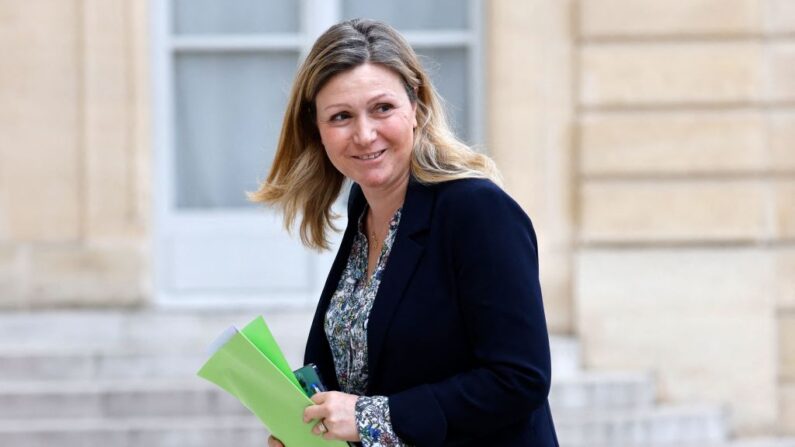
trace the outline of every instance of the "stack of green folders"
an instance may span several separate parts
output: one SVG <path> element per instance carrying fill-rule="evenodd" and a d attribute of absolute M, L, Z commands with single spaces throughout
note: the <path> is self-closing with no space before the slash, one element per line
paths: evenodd
<path fill-rule="evenodd" d="M 318 421 L 303 422 L 303 410 L 313 402 L 306 396 L 279 347 L 262 317 L 257 317 L 241 331 L 233 327 L 228 329 L 214 344 L 215 350 L 209 359 L 198 372 L 199 376 L 217 385 L 235 397 L 262 421 L 272 434 L 283 442 L 286 447 L 346 447 L 347 443 L 339 441 L 329 441 L 311 433 L 311 429 Z"/>

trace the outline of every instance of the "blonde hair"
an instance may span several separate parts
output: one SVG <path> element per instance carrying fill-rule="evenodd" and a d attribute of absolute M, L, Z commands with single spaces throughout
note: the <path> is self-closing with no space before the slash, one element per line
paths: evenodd
<path fill-rule="evenodd" d="M 250 201 L 275 205 L 284 211 L 284 225 L 289 231 L 300 212 L 300 236 L 304 245 L 317 249 L 329 249 L 327 230 L 334 230 L 332 206 L 340 192 L 345 177 L 331 163 L 325 153 L 316 123 L 315 98 L 320 89 L 334 76 L 368 62 L 386 67 L 401 77 L 410 101 L 417 104 L 417 120 L 410 166 L 411 174 L 417 181 L 428 184 L 473 177 L 488 178 L 500 184 L 500 176 L 491 158 L 474 151 L 457 139 L 449 127 L 441 100 L 411 47 L 397 31 L 383 22 L 364 19 L 355 19 L 334 25 L 318 38 L 296 75 L 284 117 L 275 157 L 270 172 L 257 191 L 247 194 Z"/>

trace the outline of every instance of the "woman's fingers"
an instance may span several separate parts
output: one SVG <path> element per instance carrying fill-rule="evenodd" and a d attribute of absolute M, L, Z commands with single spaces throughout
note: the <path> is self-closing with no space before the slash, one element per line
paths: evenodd
<path fill-rule="evenodd" d="M 272 436 L 269 436 L 268 441 L 268 447 L 284 447 L 280 440 Z"/>
<path fill-rule="evenodd" d="M 303 422 L 307 423 L 308 422 L 314 419 L 320 420 L 327 416 L 327 410 L 324 406 L 318 405 L 312 405 L 304 409 Z"/>
<path fill-rule="evenodd" d="M 321 404 L 325 401 L 328 396 L 332 394 L 332 392 L 319 392 L 314 394 L 311 398 L 312 401 L 316 404 Z"/>
<path fill-rule="evenodd" d="M 317 435 L 322 435 L 328 432 L 329 428 L 325 425 L 324 421 L 320 421 L 312 427 L 312 432 Z"/>
<path fill-rule="evenodd" d="M 312 432 L 316 435 L 321 435 L 326 439 L 338 439 L 350 441 L 359 441 L 359 436 L 355 418 L 355 407 L 358 396 L 340 392 L 330 391 L 332 392 L 319 393 L 312 398 L 316 405 L 311 405 L 304 410 L 304 422 L 307 423 L 313 420 L 318 421 L 312 428 Z"/>

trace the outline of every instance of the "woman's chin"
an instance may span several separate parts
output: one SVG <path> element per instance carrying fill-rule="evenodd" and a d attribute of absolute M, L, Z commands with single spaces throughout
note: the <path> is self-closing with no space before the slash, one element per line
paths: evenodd
<path fill-rule="evenodd" d="M 351 179 L 358 184 L 364 189 L 371 190 L 392 189 L 402 182 L 407 182 L 408 176 L 408 167 L 405 171 L 405 175 L 396 175 L 395 171 L 383 172 L 372 171 L 367 173 L 367 175 L 359 175 Z"/>
<path fill-rule="evenodd" d="M 388 184 L 388 179 L 381 176 L 366 176 L 358 179 L 354 179 L 355 182 L 359 184 L 362 188 L 371 189 L 378 189 L 383 187 Z"/>

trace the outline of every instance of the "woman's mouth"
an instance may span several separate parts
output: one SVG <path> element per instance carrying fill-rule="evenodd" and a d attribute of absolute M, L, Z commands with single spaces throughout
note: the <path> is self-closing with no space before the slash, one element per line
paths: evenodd
<path fill-rule="evenodd" d="M 379 151 L 371 153 L 352 157 L 354 158 L 365 161 L 372 160 L 379 158 L 386 150 L 387 149 L 384 149 Z"/>

